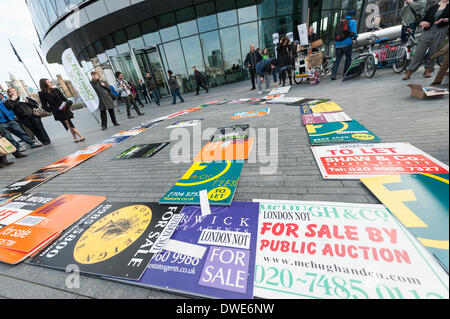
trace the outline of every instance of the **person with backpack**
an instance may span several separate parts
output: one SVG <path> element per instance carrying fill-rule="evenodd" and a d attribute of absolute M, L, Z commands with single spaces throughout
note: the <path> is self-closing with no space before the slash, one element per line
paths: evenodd
<path fill-rule="evenodd" d="M 407 43 L 407 38 L 406 33 L 409 28 L 413 36 L 414 36 L 418 24 L 422 21 L 426 5 L 427 0 L 405 0 L 404 5 L 400 12 L 400 14 L 403 23 L 401 33 L 401 39 L 402 43 Z"/>
<path fill-rule="evenodd" d="M 169 80 L 168 78 L 168 83 L 171 90 L 172 91 L 173 101 L 172 105 L 175 105 L 176 103 L 176 98 L 179 97 L 179 98 L 182 104 L 183 103 L 185 102 L 180 93 L 180 88 L 176 77 L 174 76 L 172 71 L 170 70 L 168 70 Z"/>
<path fill-rule="evenodd" d="M 340 63 L 344 55 L 346 59 L 343 73 L 345 74 L 352 62 L 353 40 L 357 38 L 357 24 L 355 18 L 357 13 L 353 10 L 348 12 L 346 17 L 337 23 L 336 30 L 335 44 L 336 52 L 336 60 L 333 67 L 331 79 L 336 81 L 336 77 L 339 67 Z"/>
<path fill-rule="evenodd" d="M 146 114 L 145 113 L 141 113 L 136 103 L 136 101 L 131 90 L 131 87 L 128 82 L 124 80 L 124 78 L 123 74 L 119 71 L 114 75 L 116 76 L 115 91 L 119 93 L 119 98 L 123 98 L 126 104 L 127 111 L 127 115 L 128 119 L 130 119 L 134 118 L 131 114 L 131 104 L 138 115 L 138 116 L 142 116 Z"/>
<path fill-rule="evenodd" d="M 204 75 L 199 71 L 197 70 L 196 66 L 193 66 L 193 68 L 196 84 L 196 95 L 199 95 L 200 89 L 200 87 L 204 89 L 207 92 L 205 93 L 209 93 L 209 91 L 207 87 L 206 86 L 206 79 Z"/>
<path fill-rule="evenodd" d="M 415 51 L 415 54 L 410 64 L 407 66 L 403 80 L 408 80 L 411 76 L 421 65 L 427 50 L 432 55 L 439 49 L 439 45 L 446 39 L 448 33 L 449 17 L 449 0 L 442 0 L 432 6 L 427 10 L 423 20 L 419 25 L 424 31 L 421 36 Z M 425 71 L 423 75 L 426 78 L 430 78 L 432 73 L 434 72 L 434 67 L 436 60 L 427 59 L 425 66 Z"/>

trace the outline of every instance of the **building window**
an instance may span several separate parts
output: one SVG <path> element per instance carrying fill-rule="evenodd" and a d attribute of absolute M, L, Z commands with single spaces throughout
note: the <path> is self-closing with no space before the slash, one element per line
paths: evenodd
<path fill-rule="evenodd" d="M 218 31 L 213 31 L 206 33 L 200 34 L 200 42 L 206 66 L 205 70 L 209 78 L 210 87 L 221 85 L 225 83 L 223 68 L 223 59 L 221 49 L 221 45 Z"/>
<path fill-rule="evenodd" d="M 196 6 L 197 16 L 198 16 L 197 20 L 199 32 L 205 32 L 213 30 L 218 28 L 217 17 L 215 13 L 215 9 L 214 2 L 206 2 L 206 3 L 199 5 Z"/>
<path fill-rule="evenodd" d="M 240 47 L 239 36 L 239 31 L 237 26 L 220 29 L 220 35 L 222 46 L 223 60 L 226 82 L 231 83 L 239 81 L 243 79 L 242 72 L 242 59 Z"/>

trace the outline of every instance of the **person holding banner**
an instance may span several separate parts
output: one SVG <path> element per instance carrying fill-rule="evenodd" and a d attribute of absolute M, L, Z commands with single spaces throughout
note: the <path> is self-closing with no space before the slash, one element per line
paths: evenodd
<path fill-rule="evenodd" d="M 113 98 L 112 99 L 113 94 L 110 89 L 109 85 L 102 81 L 96 71 L 91 72 L 92 79 L 91 84 L 97 94 L 99 98 L 99 108 L 101 116 L 101 122 L 102 130 L 107 130 L 107 111 L 109 112 L 111 120 L 114 126 L 119 126 L 116 119 L 115 110 L 115 106 Z"/>
<path fill-rule="evenodd" d="M 74 116 L 70 108 L 73 103 L 66 98 L 59 89 L 53 87 L 52 83 L 47 79 L 41 79 L 39 83 L 41 90 L 39 93 L 39 98 L 40 98 L 43 109 L 53 114 L 55 121 L 60 121 L 66 130 L 66 131 L 70 131 L 73 137 L 75 143 L 83 142 L 85 139 L 81 134 L 75 127 L 72 121 Z M 77 138 L 78 135 L 79 141 Z"/>

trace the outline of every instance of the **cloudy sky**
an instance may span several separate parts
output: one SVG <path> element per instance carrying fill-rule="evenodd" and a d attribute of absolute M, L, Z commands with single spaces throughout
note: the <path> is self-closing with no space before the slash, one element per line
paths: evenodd
<path fill-rule="evenodd" d="M 0 20 L 0 55 L 0 82 L 6 90 L 6 85 L 5 81 L 9 79 L 9 71 L 19 79 L 23 79 L 29 87 L 34 87 L 33 83 L 25 69 L 14 54 L 8 41 L 8 37 L 12 41 L 17 51 L 28 68 L 36 82 L 41 78 L 49 78 L 49 74 L 41 62 L 33 46 L 33 42 L 39 48 L 39 41 L 29 12 L 24 0 L 0 0 L 0 5 L 2 9 L 2 14 Z M 61 74 L 66 78 L 64 70 L 59 64 L 50 64 L 49 68 L 52 75 Z M 42 50 L 41 55 L 43 56 Z"/>

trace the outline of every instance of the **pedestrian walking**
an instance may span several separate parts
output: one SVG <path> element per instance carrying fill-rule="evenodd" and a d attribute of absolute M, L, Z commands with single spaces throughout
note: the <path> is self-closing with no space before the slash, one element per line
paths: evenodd
<path fill-rule="evenodd" d="M 244 63 L 248 68 L 250 73 L 250 77 L 252 86 L 251 90 L 255 90 L 256 88 L 255 77 L 256 79 L 256 65 L 263 59 L 261 55 L 255 50 L 255 45 L 251 43 L 250 47 L 250 51 L 247 55 Z"/>
<path fill-rule="evenodd" d="M 148 72 L 147 71 L 145 78 L 146 78 L 146 82 L 147 88 L 153 96 L 154 100 L 155 98 L 155 102 L 159 107 L 160 105 L 160 98 L 161 98 L 159 90 L 155 80 L 152 78 L 150 73 Z"/>
<path fill-rule="evenodd" d="M 109 114 L 112 122 L 114 126 L 121 126 L 117 122 L 115 112 L 115 106 L 113 96 L 114 96 L 111 90 L 109 85 L 101 80 L 97 72 L 93 71 L 95 72 L 91 72 L 91 78 L 92 76 L 91 84 L 96 92 L 99 98 L 99 107 L 101 118 L 101 122 L 102 130 L 107 130 L 107 111 Z"/>
<path fill-rule="evenodd" d="M 400 12 L 400 15 L 403 23 L 401 33 L 401 43 L 407 43 L 407 37 L 406 33 L 409 28 L 410 31 L 413 37 L 417 27 L 422 20 L 425 12 L 426 0 L 405 0 L 404 5 Z"/>
<path fill-rule="evenodd" d="M 38 102 L 33 99 L 29 97 L 22 97 L 18 91 L 13 88 L 7 90 L 8 99 L 5 103 L 6 108 L 12 110 L 22 124 L 31 131 L 34 135 L 43 145 L 48 145 L 52 143 L 43 125 L 41 118 L 35 110 L 39 110 Z"/>
<path fill-rule="evenodd" d="M 278 63 L 279 62 L 275 59 L 269 58 L 259 62 L 256 67 L 256 73 L 258 77 L 258 94 L 262 94 L 262 84 L 265 83 L 266 90 L 264 91 L 269 92 L 270 92 L 270 86 L 271 78 L 272 74 Z"/>
<path fill-rule="evenodd" d="M 414 57 L 409 65 L 407 66 L 403 80 L 408 80 L 415 71 L 419 68 L 423 61 L 425 55 L 428 50 L 430 56 L 434 54 L 439 49 L 439 45 L 446 39 L 448 33 L 449 17 L 449 0 L 441 0 L 440 2 L 430 7 L 426 12 L 423 20 L 419 25 L 424 31 L 416 48 Z M 427 59 L 425 66 L 425 71 L 423 75 L 426 78 L 430 78 L 434 70 L 436 59 Z"/>
<path fill-rule="evenodd" d="M 204 89 L 207 92 L 205 93 L 209 93 L 209 91 L 206 84 L 206 79 L 204 75 L 199 71 L 197 69 L 195 65 L 193 68 L 196 84 L 196 95 L 199 95 L 200 89 L 200 87 Z"/>
<path fill-rule="evenodd" d="M 172 105 L 175 105 L 176 103 L 176 98 L 179 97 L 179 98 L 182 104 L 183 103 L 185 102 L 180 93 L 180 90 L 178 82 L 176 78 L 171 70 L 168 71 L 169 78 L 168 82 L 171 90 L 172 91 L 173 101 Z"/>
<path fill-rule="evenodd" d="M 141 80 L 139 80 L 139 86 L 138 84 L 139 90 L 144 98 L 144 99 L 147 105 L 148 104 L 152 102 L 152 101 L 147 88 L 146 84 Z"/>
<path fill-rule="evenodd" d="M 13 134 L 29 145 L 32 149 L 37 148 L 43 146 L 38 144 L 28 136 L 15 120 L 16 116 L 14 112 L 6 107 L 3 102 L 0 101 L 0 133 L 18 150 L 12 155 L 18 158 L 26 157 L 26 155 L 22 154 L 20 150 L 21 148 L 20 144 L 12 137 L 12 133 Z"/>
<path fill-rule="evenodd" d="M 85 137 L 78 131 L 72 121 L 74 116 L 71 110 L 72 102 L 65 97 L 59 89 L 53 87 L 52 83 L 47 79 L 41 79 L 39 83 L 41 91 L 39 92 L 39 96 L 43 109 L 53 114 L 55 121 L 60 121 L 66 131 L 70 131 L 73 137 L 74 143 L 77 143 L 85 141 Z"/>
<path fill-rule="evenodd" d="M 131 114 L 131 105 L 133 105 L 133 108 L 139 116 L 142 116 L 146 114 L 142 113 L 141 113 L 137 105 L 132 93 L 131 88 L 129 84 L 125 79 L 124 81 L 124 77 L 122 73 L 118 71 L 115 75 L 116 77 L 116 82 L 114 87 L 115 91 L 119 93 L 119 98 L 121 98 L 125 101 L 127 110 L 127 115 L 129 120 L 130 119 L 134 118 Z"/>
<path fill-rule="evenodd" d="M 353 10 L 351 10 L 344 19 L 338 22 L 336 28 L 336 40 L 335 44 L 336 52 L 336 60 L 333 67 L 331 78 L 332 80 L 336 80 L 336 78 L 340 63 L 344 54 L 346 60 L 343 74 L 345 74 L 350 66 L 352 61 L 353 39 L 357 39 L 357 26 L 355 18 L 357 13 Z"/>

